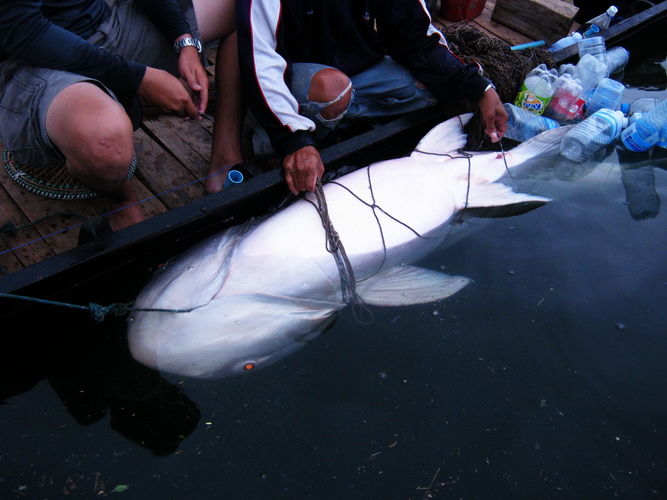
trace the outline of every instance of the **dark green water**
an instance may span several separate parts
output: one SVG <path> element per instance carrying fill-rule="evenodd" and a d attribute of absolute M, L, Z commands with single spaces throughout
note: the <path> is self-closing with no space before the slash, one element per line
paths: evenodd
<path fill-rule="evenodd" d="M 360 326 L 346 308 L 332 329 L 297 353 L 268 368 L 245 376 L 216 381 L 201 381 L 161 375 L 133 364 L 126 356 L 123 319 L 99 325 L 68 312 L 50 319 L 56 331 L 34 331 L 30 322 L 3 347 L 3 386 L 14 391 L 0 410 L 0 498 L 253 499 L 276 498 L 311 499 L 534 498 L 667 498 L 667 163 L 667 151 L 621 158 L 613 148 L 579 169 L 565 163 L 536 163 L 510 181 L 520 190 L 551 197 L 554 201 L 532 212 L 513 218 L 469 222 L 472 234 L 423 261 L 424 266 L 474 278 L 474 282 L 447 301 L 424 306 L 390 309 L 374 308 L 375 322 Z"/>

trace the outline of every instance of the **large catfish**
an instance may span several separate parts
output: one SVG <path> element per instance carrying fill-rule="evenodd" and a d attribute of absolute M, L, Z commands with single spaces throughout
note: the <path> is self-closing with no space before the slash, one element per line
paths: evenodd
<path fill-rule="evenodd" d="M 303 346 L 332 325 L 338 311 L 345 307 L 339 266 L 326 246 L 326 235 L 312 193 L 268 218 L 227 229 L 205 240 L 169 262 L 146 286 L 135 302 L 135 308 L 187 310 L 191 312 L 134 312 L 129 321 L 129 343 L 133 356 L 142 363 L 165 372 L 201 378 L 219 378 L 269 365 Z M 396 306 L 431 302 L 446 298 L 467 285 L 469 279 L 409 265 L 430 253 L 442 243 L 462 211 L 513 207 L 525 211 L 548 202 L 546 198 L 517 193 L 503 184 L 494 182 L 522 161 L 556 151 L 565 129 L 553 129 L 505 153 L 462 153 L 466 138 L 462 127 L 472 117 L 468 113 L 437 125 L 423 138 L 410 156 L 379 162 L 348 174 L 324 186 L 329 217 L 340 238 L 356 280 L 356 294 L 367 305 Z"/>

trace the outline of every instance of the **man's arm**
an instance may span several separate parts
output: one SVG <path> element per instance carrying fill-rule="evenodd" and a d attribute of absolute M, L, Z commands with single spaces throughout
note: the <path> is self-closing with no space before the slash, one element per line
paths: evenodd
<path fill-rule="evenodd" d="M 280 37 L 281 9 L 280 2 L 273 0 L 241 0 L 237 5 L 237 27 L 239 38 L 240 68 L 248 103 L 253 113 L 270 137 L 273 147 L 284 159 L 285 178 L 291 191 L 296 194 L 300 191 L 314 190 L 316 180 L 322 173 L 324 169 L 311 132 L 315 130 L 315 124 L 309 119 L 298 114 L 298 102 L 291 93 L 284 78 L 288 70 L 286 59 L 279 53 Z"/>
<path fill-rule="evenodd" d="M 430 15 L 421 0 L 387 0 L 385 7 L 378 15 L 378 31 L 390 55 L 397 61 L 410 69 L 417 79 L 425 85 L 442 103 L 451 104 L 464 99 L 474 103 L 479 103 L 487 133 L 495 143 L 504 134 L 507 117 L 501 102 L 493 87 L 489 88 L 491 82 L 480 74 L 480 67 L 475 64 L 466 64 L 450 51 L 442 34 L 432 26 Z"/>
<path fill-rule="evenodd" d="M 191 46 L 181 48 L 178 57 L 179 75 L 187 84 L 195 99 L 187 98 L 175 84 L 170 79 L 168 74 L 159 73 L 149 68 L 138 92 L 144 99 L 165 112 L 197 118 L 205 111 L 208 104 L 208 78 L 202 63 L 198 48 Z M 159 30 L 171 45 L 185 38 L 192 38 L 192 30 L 177 0 L 134 0 L 135 4 Z"/>
<path fill-rule="evenodd" d="M 0 24 L 0 49 L 30 65 L 68 71 L 99 80 L 112 90 L 122 104 L 129 106 L 133 97 L 138 94 L 163 111 L 197 118 L 198 114 L 187 91 L 183 87 L 178 80 L 166 72 L 131 61 L 106 51 L 88 42 L 75 33 L 55 24 L 44 16 L 41 9 L 42 0 L 9 0 L 4 3 Z"/>
<path fill-rule="evenodd" d="M 129 61 L 100 49 L 88 43 L 77 35 L 53 23 L 44 17 L 41 11 L 42 0 L 8 0 L 3 3 L 3 12 L 0 18 L 0 49 L 5 52 L 31 65 L 69 71 L 102 81 L 106 85 L 115 93 L 121 102 L 128 103 L 137 90 L 145 72 L 145 66 Z"/>
<path fill-rule="evenodd" d="M 315 145 L 310 133 L 315 130 L 315 125 L 312 121 L 298 114 L 298 103 L 291 93 L 285 80 L 289 64 L 279 52 L 279 41 L 276 35 L 280 32 L 281 2 L 273 0 L 241 0 L 237 6 L 240 62 L 242 79 L 249 105 L 256 117 L 268 133 L 274 147 L 282 156 L 306 146 Z"/>

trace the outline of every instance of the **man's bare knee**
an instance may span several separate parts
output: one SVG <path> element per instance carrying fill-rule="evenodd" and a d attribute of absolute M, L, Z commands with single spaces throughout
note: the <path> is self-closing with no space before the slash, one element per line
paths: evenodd
<path fill-rule="evenodd" d="M 322 109 L 321 113 L 322 117 L 328 120 L 337 118 L 346 111 L 350 103 L 352 92 L 349 77 L 342 72 L 333 68 L 324 68 L 316 73 L 313 77 L 309 88 L 308 99 L 313 102 L 324 103 L 332 103 Z"/>

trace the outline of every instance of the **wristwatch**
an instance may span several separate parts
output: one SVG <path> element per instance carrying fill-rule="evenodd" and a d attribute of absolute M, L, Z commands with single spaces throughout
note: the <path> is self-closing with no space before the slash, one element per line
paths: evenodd
<path fill-rule="evenodd" d="M 202 51 L 202 45 L 199 39 L 190 37 L 186 37 L 174 43 L 173 47 L 178 55 L 184 47 L 191 46 L 195 47 L 200 55 Z"/>

